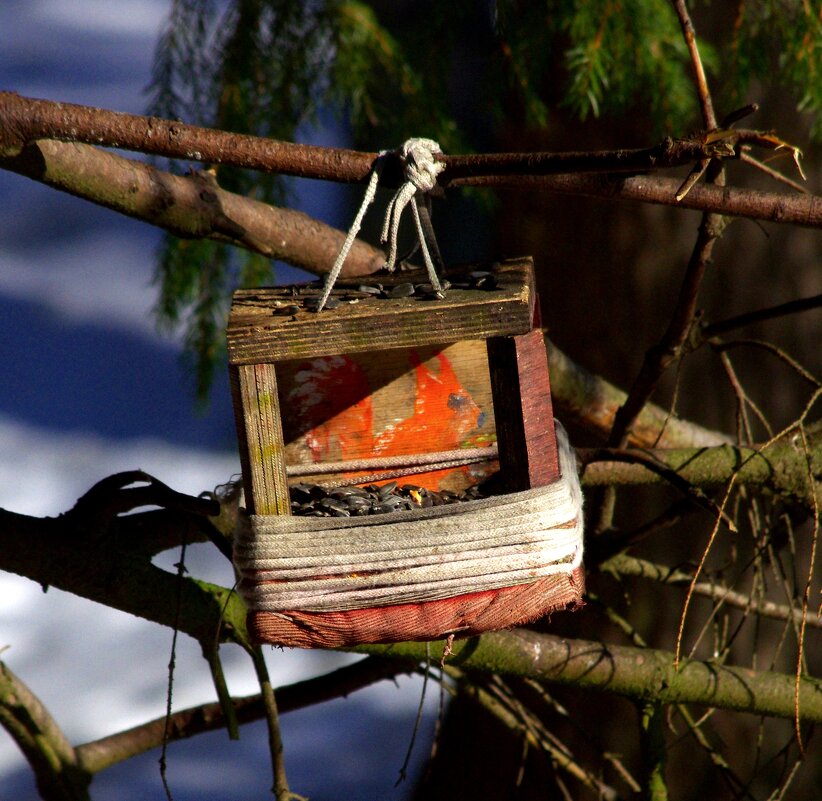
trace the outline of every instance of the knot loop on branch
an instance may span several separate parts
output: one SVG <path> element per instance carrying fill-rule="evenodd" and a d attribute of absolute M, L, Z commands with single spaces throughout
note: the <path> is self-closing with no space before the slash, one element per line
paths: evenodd
<path fill-rule="evenodd" d="M 395 270 L 397 259 L 397 245 L 399 226 L 404 209 L 413 200 L 412 206 L 418 241 L 407 258 L 419 247 L 422 252 L 432 289 L 438 297 L 444 297 L 434 264 L 434 258 L 440 267 L 443 263 L 432 225 L 429 193 L 436 187 L 438 175 L 445 169 L 445 164 L 434 157 L 442 152 L 439 145 L 435 140 L 423 138 L 409 138 L 396 153 L 402 161 L 405 181 L 399 188 L 388 205 L 381 234 L 381 243 L 389 243 L 389 253 L 384 267 L 389 271 Z M 381 151 L 374 163 L 363 200 L 341 249 L 327 277 L 323 291 L 317 306 L 317 312 L 321 311 L 328 299 L 346 258 L 360 229 L 366 212 L 374 199 L 385 159 L 391 151 Z"/>
<path fill-rule="evenodd" d="M 412 183 L 417 190 L 424 192 L 431 192 L 437 184 L 437 177 L 445 168 L 445 163 L 435 160 L 435 155 L 442 153 L 440 146 L 435 140 L 424 138 L 411 138 L 404 143 L 400 151 L 404 164 L 404 171 L 406 180 Z"/>

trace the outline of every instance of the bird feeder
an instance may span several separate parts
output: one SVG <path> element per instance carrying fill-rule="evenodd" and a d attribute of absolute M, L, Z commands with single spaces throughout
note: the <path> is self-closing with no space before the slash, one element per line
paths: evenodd
<path fill-rule="evenodd" d="M 340 647 L 362 643 L 438 639 L 515 626 L 579 602 L 583 590 L 581 506 L 574 464 L 565 464 L 563 485 L 551 402 L 547 355 L 538 316 L 531 259 L 518 259 L 447 273 L 452 285 L 443 300 L 409 293 L 406 275 L 389 276 L 382 287 L 337 286 L 328 309 L 317 314 L 309 308 L 318 290 L 301 287 L 242 289 L 234 293 L 227 331 L 230 372 L 247 513 L 236 537 L 235 558 L 251 636 L 257 641 L 298 647 Z M 412 496 L 422 502 L 427 491 L 449 497 L 473 497 L 471 488 L 493 477 L 500 495 L 448 505 L 363 516 L 291 516 L 293 489 L 309 497 L 313 487 L 335 487 L 344 501 L 347 486 L 371 485 L 379 495 L 397 472 L 405 475 L 392 480 L 415 485 Z"/>

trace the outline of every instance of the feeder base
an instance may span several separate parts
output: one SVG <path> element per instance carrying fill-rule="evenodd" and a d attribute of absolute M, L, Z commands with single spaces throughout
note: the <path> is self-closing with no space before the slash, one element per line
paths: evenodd
<path fill-rule="evenodd" d="M 368 643 L 383 643 L 438 640 L 453 634 L 458 637 L 474 636 L 486 631 L 508 628 L 532 621 L 548 613 L 579 604 L 584 590 L 584 568 L 580 566 L 570 573 L 553 575 L 530 584 L 467 594 L 443 600 L 334 612 L 317 613 L 298 611 L 281 613 L 249 612 L 247 622 L 250 636 L 255 642 L 302 648 L 343 648 Z"/>

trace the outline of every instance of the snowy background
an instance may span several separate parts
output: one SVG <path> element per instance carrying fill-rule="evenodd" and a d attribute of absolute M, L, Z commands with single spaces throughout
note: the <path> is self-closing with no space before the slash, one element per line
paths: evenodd
<path fill-rule="evenodd" d="M 142 468 L 181 492 L 195 494 L 215 487 L 239 471 L 227 383 L 221 380 L 206 414 L 196 413 L 176 339 L 157 334 L 151 311 L 155 296 L 151 282 L 158 230 L 0 170 L 0 488 L 0 508 L 41 517 L 65 511 L 96 481 L 117 471 Z M 163 715 L 172 632 L 51 588 L 46 594 L 32 581 L 0 572 L 0 647 L 2 658 L 42 700 L 73 743 L 84 742 Z M 153 48 L 170 3 L 166 0 L 112 3 L 107 0 L 4 0 L 0 5 L 0 88 L 25 95 L 137 113 L 144 112 Z M 292 788 L 314 799 L 401 799 L 408 796 L 414 781 L 393 788 L 409 742 L 421 688 L 420 680 L 400 679 L 399 683 L 386 682 L 342 700 L 283 716 L 287 763 Z M 176 800 L 265 798 L 271 781 L 263 723 L 243 727 L 239 743 L 218 732 L 169 747 L 169 778 Z M 163 797 L 155 751 L 99 774 L 91 787 L 94 799 L 150 799 Z M 174 708 L 215 700 L 210 677 L 195 642 L 183 636 L 178 642 Z M 275 684 L 287 683 L 327 671 L 356 657 L 323 653 L 273 652 L 267 654 Z M 0 799 L 37 798 L 31 774 L 11 738 L 0 728 Z M 228 585 L 233 580 L 227 563 L 209 546 L 190 548 L 187 563 L 193 575 Z M 332 188 L 314 184 L 299 190 L 300 208 L 333 224 L 343 225 Z M 240 695 L 257 692 L 249 660 L 236 649 L 222 648 L 230 690 Z M 430 691 L 411 775 L 420 770 L 428 753 L 437 699 L 437 690 Z M 315 143 L 334 141 L 334 131 L 305 132 Z M 169 567 L 180 554 L 171 552 L 158 560 Z"/>

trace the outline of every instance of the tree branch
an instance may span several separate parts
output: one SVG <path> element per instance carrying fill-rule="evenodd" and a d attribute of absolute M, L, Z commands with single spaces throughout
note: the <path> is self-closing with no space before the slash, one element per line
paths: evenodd
<path fill-rule="evenodd" d="M 9 92 L 0 92 L 0 155 L 16 155 L 26 145 L 42 138 L 119 148 L 173 158 L 228 165 L 295 176 L 346 182 L 362 182 L 369 174 L 377 153 L 299 144 L 215 130 L 157 118 L 122 113 L 79 105 L 23 97 Z M 629 150 L 559 153 L 520 153 L 440 156 L 447 166 L 446 184 L 453 178 L 511 175 L 542 175 L 571 172 L 631 172 L 680 166 L 718 155 L 716 147 L 706 136 L 697 134 L 681 139 L 667 138 L 653 147 Z M 753 143 L 772 148 L 776 145 L 759 132 L 739 130 L 723 140 L 722 153 L 729 153 L 737 146 Z M 385 177 L 387 183 L 396 182 L 401 174 L 396 165 Z"/>
<path fill-rule="evenodd" d="M 175 575 L 151 564 L 151 556 L 128 536 L 137 514 L 117 520 L 110 531 L 101 539 L 89 539 L 85 529 L 73 527 L 65 518 L 35 518 L 0 509 L 0 568 L 24 576 L 45 586 L 52 586 L 169 627 L 174 627 L 175 609 L 169 599 L 175 597 L 178 579 Z M 231 590 L 191 578 L 184 578 L 179 629 L 202 643 L 212 643 L 216 637 L 248 646 L 244 603 Z"/>
<path fill-rule="evenodd" d="M 643 202 L 695 210 L 715 212 L 725 215 L 814 228 L 822 227 L 822 197 L 808 194 L 787 194 L 701 184 L 696 184 L 682 200 L 677 200 L 676 194 L 681 184 L 680 180 L 655 176 L 622 176 L 610 174 L 565 174 L 542 176 L 491 176 L 478 179 L 460 179 L 451 183 L 452 186 L 476 186 L 530 188 L 558 193 Z"/>
<path fill-rule="evenodd" d="M 722 155 L 727 157 L 749 142 L 769 148 L 786 145 L 774 137 L 756 131 L 734 131 L 718 146 L 701 134 L 637 150 L 596 151 L 591 153 L 522 153 L 441 156 L 448 168 L 439 181 L 442 186 L 531 186 L 551 191 L 645 201 L 813 227 L 822 227 L 822 198 L 695 186 L 681 202 L 676 200 L 679 180 L 634 176 L 564 174 L 576 171 L 604 173 L 631 172 L 672 167 Z M 26 146 L 45 138 L 128 149 L 163 156 L 342 182 L 363 182 L 367 177 L 378 154 L 344 149 L 304 145 L 218 131 L 170 121 L 24 97 L 8 92 L 0 92 L 0 157 L 18 157 Z M 399 163 L 390 162 L 380 177 L 384 186 L 396 185 L 401 176 Z"/>
<path fill-rule="evenodd" d="M 0 167 L 161 228 L 183 238 L 212 238 L 251 250 L 273 259 L 279 259 L 317 274 L 330 270 L 347 234 L 299 212 L 281 208 L 229 192 L 219 187 L 214 176 L 209 173 L 196 173 L 182 177 L 89 145 L 48 140 L 40 140 L 27 145 L 17 155 L 0 159 Z M 372 274 L 386 262 L 384 253 L 361 240 L 356 240 L 344 265 L 343 274 L 351 276 Z"/>
<path fill-rule="evenodd" d="M 808 466 L 804 452 L 785 438 L 763 450 L 727 445 L 705 448 L 661 449 L 646 451 L 646 455 L 678 474 L 690 484 L 702 487 L 716 486 L 728 482 L 735 473 L 737 485 L 758 485 L 766 487 L 806 505 L 813 504 L 813 496 L 822 493 L 822 438 L 817 437 L 810 443 L 811 470 L 815 480 L 812 485 L 808 477 Z M 577 449 L 586 467 L 583 479 L 584 486 L 634 485 L 658 482 L 664 480 L 662 476 L 633 461 L 631 450 L 591 449 Z M 608 460 L 613 456 L 618 456 L 619 462 Z"/>
<path fill-rule="evenodd" d="M 549 358 L 552 397 L 563 420 L 574 423 L 598 435 L 605 440 L 612 428 L 615 414 L 627 397 L 625 392 L 575 362 L 545 337 Z M 730 438 L 721 433 L 706 429 L 692 422 L 679 418 L 655 404 L 647 403 L 640 412 L 632 428 L 629 441 L 631 445 L 641 447 L 677 448 L 715 446 L 730 442 Z"/>
<path fill-rule="evenodd" d="M 172 158 L 228 165 L 289 175 L 352 182 L 361 181 L 367 177 L 377 154 L 299 144 L 225 132 L 158 118 L 127 114 L 79 105 L 27 98 L 8 92 L 0 92 L 0 156 L 16 156 L 24 146 L 42 138 L 112 147 Z"/>
<path fill-rule="evenodd" d="M 716 336 L 720 336 L 735 329 L 797 313 L 819 308 L 822 304 L 822 293 L 811 297 L 801 298 L 781 304 L 749 312 L 702 326 L 701 337 L 706 340 Z"/>
<path fill-rule="evenodd" d="M 807 625 L 817 628 L 822 628 L 822 617 L 804 614 L 802 609 L 766 600 L 757 600 L 747 593 L 739 592 L 719 583 L 705 581 L 694 584 L 693 592 L 713 600 L 760 616 L 778 620 L 791 620 L 800 625 L 804 619 Z M 663 584 L 689 587 L 693 581 L 693 576 L 681 570 L 623 554 L 617 554 L 600 565 L 600 571 L 626 576 L 632 576 L 649 579 Z"/>
<path fill-rule="evenodd" d="M 681 660 L 678 671 L 674 666 L 674 653 L 666 651 L 613 645 L 561 637 L 520 629 L 512 631 L 491 633 L 463 641 L 454 642 L 452 655 L 447 657 L 447 662 L 465 670 L 476 670 L 508 675 L 526 676 L 537 680 L 614 693 L 638 700 L 652 700 L 661 704 L 684 703 L 791 719 L 795 713 L 795 676 L 770 672 L 761 672 L 696 660 Z M 803 721 L 822 722 L 822 681 L 803 676 L 799 683 L 800 714 Z M 359 646 L 357 651 L 390 657 L 426 659 L 426 643 L 402 643 L 386 646 Z M 428 646 L 434 660 L 440 660 L 444 642 Z"/>
<path fill-rule="evenodd" d="M 681 26 L 686 45 L 689 53 L 694 74 L 694 80 L 701 109 L 704 124 L 708 130 L 717 128 L 717 124 L 710 92 L 708 86 L 706 76 L 696 41 L 695 30 L 684 0 L 673 0 L 673 5 Z"/>
<path fill-rule="evenodd" d="M 84 769 L 78 766 L 76 753 L 57 724 L 40 701 L 6 664 L 0 661 L 0 725 L 5 728 L 25 756 L 34 774 L 38 790 L 44 801 L 89 801 L 88 790 L 92 775 Z"/>
<path fill-rule="evenodd" d="M 398 661 L 369 657 L 352 665 L 348 665 L 321 676 L 276 688 L 276 695 L 279 712 L 285 713 L 349 695 L 382 680 L 415 671 L 418 663 L 414 660 Z M 87 772 L 93 775 L 113 765 L 162 745 L 165 728 L 165 716 L 112 735 L 80 745 L 75 748 L 78 764 Z M 219 703 L 214 702 L 178 711 L 172 715 L 170 723 L 170 742 L 225 728 L 225 718 Z M 232 699 L 238 720 L 242 725 L 262 719 L 267 715 L 262 694 Z"/>

